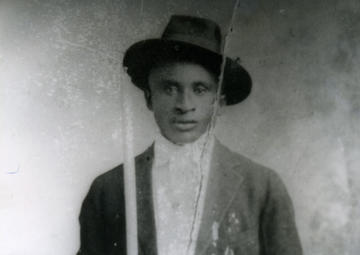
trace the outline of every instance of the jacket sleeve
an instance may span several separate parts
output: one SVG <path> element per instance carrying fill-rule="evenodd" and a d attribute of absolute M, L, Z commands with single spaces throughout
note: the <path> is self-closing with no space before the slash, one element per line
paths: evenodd
<path fill-rule="evenodd" d="M 80 248 L 77 255 L 106 255 L 105 246 L 105 228 L 104 217 L 102 209 L 102 193 L 103 187 L 101 179 L 97 178 L 92 184 L 88 193 L 83 202 L 79 218 L 80 226 Z"/>
<path fill-rule="evenodd" d="M 271 171 L 269 174 L 265 204 L 261 216 L 261 230 L 260 237 L 262 245 L 261 250 L 262 250 L 261 255 L 302 255 L 302 250 L 296 226 L 293 205 L 284 184 L 277 174 Z"/>

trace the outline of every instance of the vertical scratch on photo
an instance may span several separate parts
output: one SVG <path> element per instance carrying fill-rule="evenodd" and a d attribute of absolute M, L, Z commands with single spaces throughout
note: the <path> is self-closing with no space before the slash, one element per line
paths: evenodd
<path fill-rule="evenodd" d="M 233 31 L 233 27 L 236 16 L 236 12 L 239 6 L 240 2 L 241 1 L 237 0 L 236 1 L 232 9 L 232 13 L 228 28 L 224 36 L 224 43 L 222 53 L 223 55 L 220 74 L 218 84 L 217 93 L 213 107 L 213 111 L 211 119 L 208 130 L 206 134 L 206 144 L 202 147 L 200 165 L 200 183 L 198 192 L 196 197 L 195 206 L 195 216 L 191 228 L 190 237 L 194 235 L 196 215 L 199 211 L 199 207 L 200 197 L 203 191 L 203 187 L 204 173 L 203 164 L 202 164 L 206 149 L 210 146 L 210 137 L 214 132 L 216 122 L 216 118 L 218 114 L 219 101 L 221 97 L 222 85 L 224 77 L 224 72 L 225 68 L 226 60 L 225 52 L 228 45 L 229 36 Z M 190 243 L 189 244 L 188 249 L 189 251 L 192 244 L 193 238 L 190 238 Z"/>
<path fill-rule="evenodd" d="M 144 15 L 143 14 L 144 5 L 143 0 L 141 0 L 140 7 L 140 16 Z"/>

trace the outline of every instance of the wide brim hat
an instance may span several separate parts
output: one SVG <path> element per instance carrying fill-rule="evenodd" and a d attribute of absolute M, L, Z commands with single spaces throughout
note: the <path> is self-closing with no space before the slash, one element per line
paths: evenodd
<path fill-rule="evenodd" d="M 248 72 L 240 65 L 238 60 L 234 60 L 221 54 L 222 46 L 222 38 L 219 26 L 214 22 L 208 19 L 189 16 L 177 15 L 173 15 L 164 31 L 161 38 L 143 40 L 132 45 L 125 53 L 123 64 L 134 85 L 143 90 L 148 89 L 148 75 L 151 69 L 160 63 L 164 63 L 172 61 L 189 62 L 200 64 L 215 75 L 220 76 L 223 63 L 222 88 L 222 92 L 225 96 L 227 105 L 231 105 L 236 104 L 242 101 L 251 93 L 252 81 Z"/>

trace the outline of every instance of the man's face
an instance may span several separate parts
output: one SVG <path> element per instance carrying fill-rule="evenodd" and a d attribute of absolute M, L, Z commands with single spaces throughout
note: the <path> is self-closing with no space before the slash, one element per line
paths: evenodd
<path fill-rule="evenodd" d="M 148 79 L 150 89 L 150 93 L 147 97 L 148 107 L 154 112 L 154 116 L 162 134 L 169 140 L 177 144 L 189 143 L 198 139 L 207 129 L 211 121 L 215 105 L 218 100 L 216 100 L 217 90 L 217 83 L 216 78 L 199 64 L 177 62 L 162 65 L 151 70 Z"/>

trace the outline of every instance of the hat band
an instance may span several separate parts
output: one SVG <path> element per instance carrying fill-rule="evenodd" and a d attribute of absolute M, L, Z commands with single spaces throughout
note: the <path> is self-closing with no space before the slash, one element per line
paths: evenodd
<path fill-rule="evenodd" d="M 163 39 L 168 40 L 170 40 L 179 41 L 191 44 L 197 46 L 201 47 L 214 52 L 220 54 L 220 45 L 217 43 L 213 41 L 207 40 L 206 38 L 192 35 L 180 34 L 170 34 L 172 35 L 167 35 L 163 37 Z"/>

